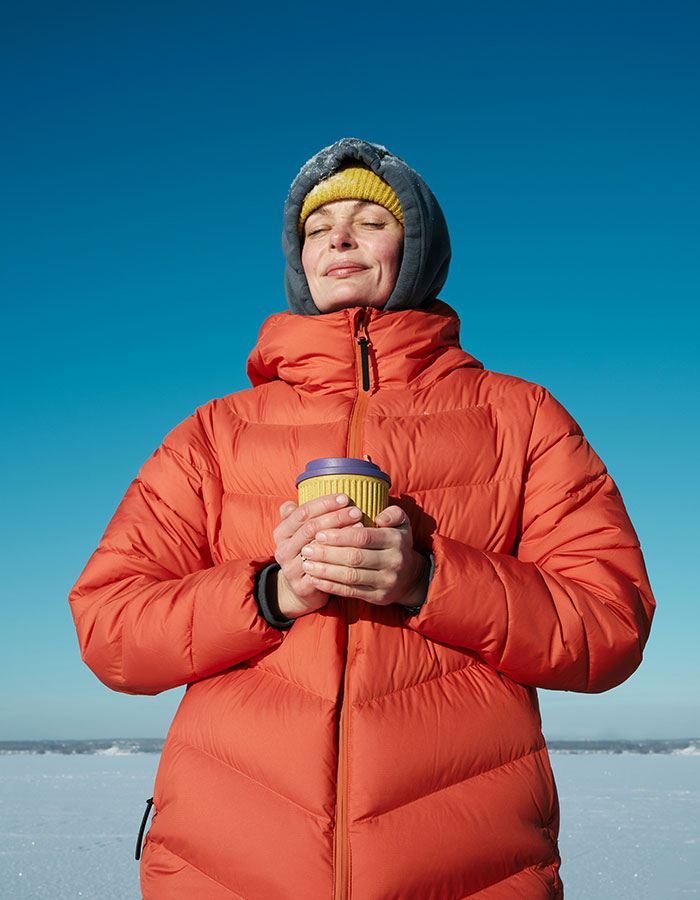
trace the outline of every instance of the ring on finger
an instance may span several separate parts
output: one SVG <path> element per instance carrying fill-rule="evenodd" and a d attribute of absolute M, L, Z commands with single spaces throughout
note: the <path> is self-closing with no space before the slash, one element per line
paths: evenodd
<path fill-rule="evenodd" d="M 307 559 L 303 554 L 304 553 L 300 552 L 299 555 L 302 561 L 306 563 Z"/>

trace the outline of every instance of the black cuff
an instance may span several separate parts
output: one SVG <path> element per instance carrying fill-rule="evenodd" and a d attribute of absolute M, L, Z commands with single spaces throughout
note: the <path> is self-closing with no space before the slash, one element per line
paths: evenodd
<path fill-rule="evenodd" d="M 278 564 L 273 563 L 266 566 L 257 574 L 254 593 L 260 615 L 270 626 L 279 630 L 288 630 L 294 623 L 295 619 L 287 619 L 280 614 L 276 603 L 270 602 L 269 593 L 270 576 L 281 568 Z"/>
<path fill-rule="evenodd" d="M 428 586 L 429 587 L 435 572 L 435 560 L 433 552 L 417 551 L 429 561 Z M 421 610 L 427 600 L 427 592 L 426 597 L 421 604 L 414 606 L 405 606 L 404 610 L 407 616 L 417 615 Z"/>

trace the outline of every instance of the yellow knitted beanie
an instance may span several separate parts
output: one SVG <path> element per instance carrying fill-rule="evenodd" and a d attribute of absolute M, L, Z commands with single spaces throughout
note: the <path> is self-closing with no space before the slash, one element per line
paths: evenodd
<path fill-rule="evenodd" d="M 337 200 L 356 199 L 375 203 L 384 207 L 404 226 L 404 219 L 399 201 L 394 191 L 382 178 L 360 163 L 348 165 L 316 184 L 306 196 L 303 203 L 299 219 L 299 231 L 301 235 L 304 223 L 310 214 L 323 205 Z"/>

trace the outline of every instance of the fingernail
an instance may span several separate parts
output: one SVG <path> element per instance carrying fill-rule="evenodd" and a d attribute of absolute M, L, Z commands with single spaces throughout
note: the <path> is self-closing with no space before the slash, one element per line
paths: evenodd
<path fill-rule="evenodd" d="M 302 569 L 307 572 L 312 572 L 315 568 L 313 563 L 309 561 L 304 561 L 302 564 Z"/>
<path fill-rule="evenodd" d="M 362 512 L 358 507 L 354 507 L 349 510 L 348 514 L 350 518 L 355 519 L 360 519 L 362 516 Z"/>
<path fill-rule="evenodd" d="M 347 503 L 349 499 L 347 495 L 343 493 L 336 495 L 336 502 L 340 505 Z"/>
<path fill-rule="evenodd" d="M 302 548 L 301 552 L 304 557 L 312 557 L 314 553 L 314 549 L 312 545 L 307 545 Z"/>
<path fill-rule="evenodd" d="M 315 535 L 315 540 L 319 542 L 325 542 L 327 538 L 326 539 L 326 535 L 324 532 L 320 532 Z"/>

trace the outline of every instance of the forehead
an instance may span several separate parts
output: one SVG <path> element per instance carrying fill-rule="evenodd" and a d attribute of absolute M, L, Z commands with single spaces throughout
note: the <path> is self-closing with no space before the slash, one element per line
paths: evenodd
<path fill-rule="evenodd" d="M 317 216 L 332 217 L 339 215 L 352 215 L 363 210 L 367 210 L 377 214 L 382 213 L 393 218 L 392 214 L 382 206 L 371 201 L 361 200 L 348 199 L 332 201 L 327 203 L 312 212 L 308 218 L 310 219 Z"/>

